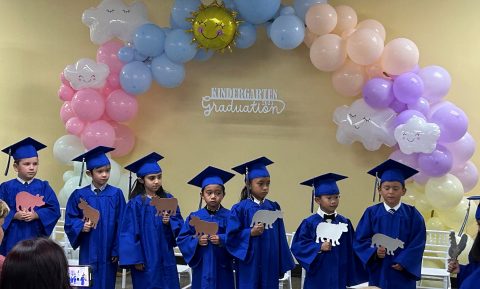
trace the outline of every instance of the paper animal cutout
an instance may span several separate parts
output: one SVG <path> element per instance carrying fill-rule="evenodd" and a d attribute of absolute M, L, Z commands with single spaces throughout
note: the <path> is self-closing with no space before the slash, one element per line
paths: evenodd
<path fill-rule="evenodd" d="M 270 210 L 258 210 L 254 215 L 252 219 L 252 221 L 250 227 L 252 227 L 257 224 L 265 224 L 265 229 L 269 229 L 272 228 L 272 224 L 279 218 L 283 218 L 283 213 L 279 210 L 272 211 Z"/>
<path fill-rule="evenodd" d="M 16 208 L 17 212 L 20 211 L 29 211 L 33 212 L 34 211 L 34 207 L 40 207 L 44 205 L 45 203 L 43 200 L 44 196 L 40 196 L 39 194 L 33 195 L 27 192 L 24 191 L 20 192 L 16 195 Z"/>
<path fill-rule="evenodd" d="M 384 247 L 386 250 L 387 255 L 394 255 L 394 251 L 399 248 L 404 248 L 404 242 L 400 240 L 397 238 L 394 239 L 386 235 L 380 233 L 376 233 L 372 238 L 372 242 L 371 247 Z"/>
<path fill-rule="evenodd" d="M 215 222 L 210 222 L 201 220 L 200 218 L 196 216 L 192 216 L 190 221 L 189 222 L 190 225 L 194 227 L 196 232 L 195 236 L 207 235 L 211 236 L 212 235 L 216 235 L 218 231 L 218 224 Z"/>
<path fill-rule="evenodd" d="M 317 225 L 316 232 L 316 243 L 322 242 L 326 242 L 327 241 L 331 242 L 332 246 L 335 246 L 340 244 L 339 239 L 340 239 L 343 232 L 348 232 L 348 226 L 346 223 L 342 223 L 334 224 L 326 222 L 322 222 Z"/>
<path fill-rule="evenodd" d="M 79 202 L 78 206 L 83 212 L 83 221 L 90 221 L 92 224 L 94 229 L 96 229 L 100 216 L 100 212 L 96 209 L 90 206 L 85 200 L 81 199 L 80 200 L 80 204 Z"/>
<path fill-rule="evenodd" d="M 159 216 L 163 214 L 163 212 L 166 212 L 171 215 L 175 215 L 176 213 L 177 208 L 178 204 L 178 200 L 175 198 L 167 198 L 153 197 L 150 203 L 150 205 L 155 207 L 156 209 L 156 216 Z"/>
<path fill-rule="evenodd" d="M 458 244 L 457 243 L 455 233 L 454 231 L 451 231 L 449 236 L 450 238 L 450 246 L 448 252 L 449 255 L 451 259 L 455 259 L 455 261 L 465 248 L 467 243 L 468 239 L 467 235 L 465 234 L 462 235 Z"/>

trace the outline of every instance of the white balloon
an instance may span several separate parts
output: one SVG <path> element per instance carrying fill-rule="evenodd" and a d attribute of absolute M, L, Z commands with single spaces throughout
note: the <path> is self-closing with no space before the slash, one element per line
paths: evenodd
<path fill-rule="evenodd" d="M 105 83 L 110 71 L 108 65 L 102 63 L 98 63 L 91 59 L 86 58 L 82 58 L 75 63 L 67 66 L 64 70 L 64 74 L 65 78 L 69 81 L 72 87 L 76 90 L 92 87 L 93 88 L 102 88 L 105 84 Z"/>
<path fill-rule="evenodd" d="M 75 172 L 71 170 L 66 171 L 63 175 L 63 181 L 66 182 L 71 178 L 75 176 Z"/>
<path fill-rule="evenodd" d="M 58 139 L 54 144 L 53 149 L 53 154 L 55 158 L 64 164 L 72 165 L 72 159 L 85 152 L 85 148 L 78 137 L 74 135 L 64 135 Z"/>
<path fill-rule="evenodd" d="M 65 207 L 68 199 L 74 190 L 80 188 L 79 185 L 80 176 L 75 176 L 66 181 L 58 196 L 58 199 L 61 207 Z"/>
<path fill-rule="evenodd" d="M 117 186 L 121 176 L 121 168 L 119 164 L 117 162 L 110 158 L 110 164 L 111 168 L 110 173 L 110 177 L 108 182 L 110 185 Z"/>
<path fill-rule="evenodd" d="M 118 184 L 117 182 L 117 187 L 119 187 L 122 191 L 124 195 L 126 200 L 128 200 L 129 192 L 129 173 L 123 173 L 120 178 Z M 132 186 L 135 179 L 135 175 L 133 175 L 132 178 Z"/>
<path fill-rule="evenodd" d="M 400 149 L 404 154 L 421 153 L 432 153 L 436 147 L 438 138 L 440 137 L 440 129 L 438 125 L 434 123 L 427 123 L 424 119 L 414 115 L 407 122 L 396 127 L 394 133 L 395 138 L 398 143 Z"/>
<path fill-rule="evenodd" d="M 425 186 L 425 195 L 432 206 L 438 209 L 447 209 L 456 207 L 461 201 L 463 197 L 464 192 L 462 184 L 458 178 L 451 174 L 447 174 L 441 177 L 433 177 L 428 180 Z"/>

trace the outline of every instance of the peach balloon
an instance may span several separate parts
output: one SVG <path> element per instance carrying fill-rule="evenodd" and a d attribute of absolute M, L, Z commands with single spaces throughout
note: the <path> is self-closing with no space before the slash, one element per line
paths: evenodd
<path fill-rule="evenodd" d="M 373 30 L 369 29 L 357 29 L 347 40 L 346 48 L 349 58 L 354 62 L 361 65 L 370 65 L 375 63 L 381 57 L 384 47 L 384 42 L 378 33 Z"/>
<path fill-rule="evenodd" d="M 317 35 L 312 32 L 307 28 L 306 30 L 305 28 L 305 33 L 304 42 L 307 47 L 310 48 L 313 43 L 318 37 L 318 35 Z"/>
<path fill-rule="evenodd" d="M 392 75 L 399 75 L 405 72 L 411 71 L 418 64 L 419 58 L 419 51 L 415 43 L 409 39 L 403 38 L 398 38 L 393 40 L 386 44 L 382 56 L 382 66 L 385 72 Z"/>
<path fill-rule="evenodd" d="M 337 13 L 335 9 L 331 5 L 327 4 L 315 4 L 310 7 L 307 12 L 305 18 L 305 23 L 309 30 L 316 34 L 320 36 L 329 33 L 334 29 L 337 24 Z"/>
<path fill-rule="evenodd" d="M 314 66 L 321 71 L 325 71 L 329 72 L 334 71 L 341 67 L 345 60 L 346 56 L 346 52 L 345 43 L 343 39 L 339 36 L 335 34 L 325 34 L 327 35 L 320 36 L 314 41 L 310 48 L 310 58 Z"/>
<path fill-rule="evenodd" d="M 379 21 L 372 19 L 367 19 L 358 23 L 357 27 L 355 28 L 359 29 L 368 28 L 366 29 L 371 29 L 378 33 L 383 40 L 385 41 L 386 35 L 386 31 L 384 27 Z"/>
<path fill-rule="evenodd" d="M 367 80 L 367 76 L 364 70 L 364 67 L 353 62 L 347 59 L 342 67 L 335 71 L 332 75 L 332 83 L 335 90 L 340 94 L 344 96 L 356 96 L 360 94 L 364 85 Z"/>
<path fill-rule="evenodd" d="M 339 5 L 341 6 L 336 6 L 335 9 L 337 13 L 337 24 L 334 30 L 333 29 L 333 33 L 340 35 L 346 30 L 351 29 L 356 27 L 358 19 L 357 20 L 357 15 L 355 11 L 352 7 L 344 5 Z"/>

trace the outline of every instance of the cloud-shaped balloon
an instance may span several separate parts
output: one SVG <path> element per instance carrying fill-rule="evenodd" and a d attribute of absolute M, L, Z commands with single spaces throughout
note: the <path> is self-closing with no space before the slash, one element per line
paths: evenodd
<path fill-rule="evenodd" d="M 82 16 L 82 22 L 90 28 L 90 37 L 92 42 L 98 45 L 100 45 L 115 37 L 116 37 L 126 42 L 133 40 L 134 31 L 140 26 L 149 22 L 147 18 L 147 13 L 145 5 L 140 2 L 135 2 L 131 5 L 127 5 L 121 0 L 104 0 L 96 7 L 85 10 Z"/>
<path fill-rule="evenodd" d="M 342 144 L 351 144 L 356 141 L 360 141 L 367 150 L 372 151 L 379 149 L 382 144 L 389 146 L 393 146 L 396 142 L 390 128 L 395 118 L 396 114 L 391 108 L 379 109 L 375 109 L 366 104 L 363 99 L 357 99 L 350 107 L 346 106 L 342 106 L 337 108 L 334 113 L 334 121 L 338 126 L 336 137 L 338 142 Z"/>
<path fill-rule="evenodd" d="M 422 118 L 417 116 L 413 116 L 404 124 L 399 125 L 395 130 L 394 136 L 399 145 L 400 150 L 405 154 L 420 153 L 432 153 L 436 147 L 438 138 L 440 137 L 440 129 L 438 125 L 434 123 L 428 123 Z"/>
<path fill-rule="evenodd" d="M 104 86 L 107 78 L 109 74 L 109 66 L 103 63 L 98 63 L 91 59 L 84 58 L 79 60 L 73 65 L 68 65 L 64 70 L 64 77 L 69 81 L 72 88 L 79 90 L 85 88 L 100 88 Z"/>

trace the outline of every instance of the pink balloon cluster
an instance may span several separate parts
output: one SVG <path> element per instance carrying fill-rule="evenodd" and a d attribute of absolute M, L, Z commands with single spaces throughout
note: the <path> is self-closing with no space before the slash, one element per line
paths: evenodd
<path fill-rule="evenodd" d="M 111 154 L 115 157 L 119 157 L 127 155 L 133 148 L 135 144 L 135 137 L 132 130 L 129 127 L 122 123 L 130 120 L 136 116 L 138 110 L 138 106 L 136 98 L 121 89 L 119 79 L 119 73 L 124 64 L 117 57 L 118 50 L 123 47 L 123 43 L 112 40 L 101 45 L 98 50 L 96 58 L 97 62 L 107 64 L 110 70 L 110 73 L 105 84 L 102 88 L 97 89 L 89 87 L 78 90 L 75 90 L 67 79 L 61 74 L 61 85 L 58 92 L 59 98 L 64 102 L 60 110 L 60 116 L 68 133 L 79 137 L 86 149 L 91 149 L 100 145 L 116 148 Z"/>

